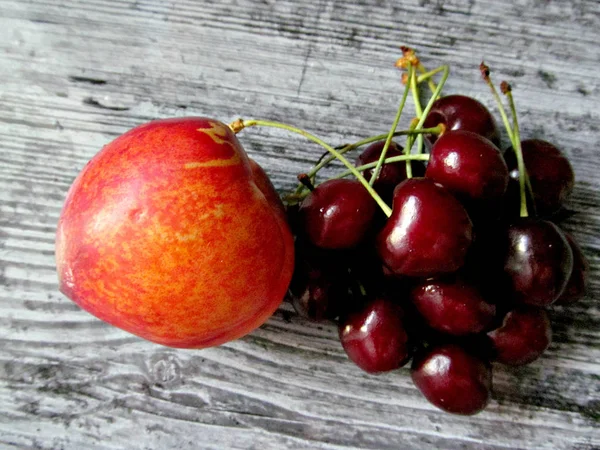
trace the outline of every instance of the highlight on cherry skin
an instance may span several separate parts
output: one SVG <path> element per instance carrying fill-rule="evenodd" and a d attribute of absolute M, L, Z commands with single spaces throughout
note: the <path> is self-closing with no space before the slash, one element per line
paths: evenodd
<path fill-rule="evenodd" d="M 339 336 L 343 347 L 350 359 L 366 372 L 374 373 L 390 371 L 398 368 L 407 363 L 410 358 L 412 351 L 404 321 L 404 313 L 398 304 L 384 298 L 378 298 L 367 303 L 361 308 L 348 314 L 339 321 Z"/>
<path fill-rule="evenodd" d="M 310 193 L 301 203 L 299 209 L 300 226 L 302 230 L 313 244 L 321 248 L 340 249 L 356 247 L 362 240 L 369 228 L 377 207 L 372 197 L 358 181 L 346 179 L 328 180 L 315 188 Z"/>
<path fill-rule="evenodd" d="M 448 130 L 459 130 L 473 132 L 489 140 L 498 147 L 500 140 L 500 134 L 495 119 L 486 107 L 480 102 L 474 98 L 463 95 L 454 94 L 443 96 L 435 101 L 423 125 L 426 128 L 433 127 L 441 123 L 445 125 Z M 436 139 L 431 139 L 433 143 Z"/>

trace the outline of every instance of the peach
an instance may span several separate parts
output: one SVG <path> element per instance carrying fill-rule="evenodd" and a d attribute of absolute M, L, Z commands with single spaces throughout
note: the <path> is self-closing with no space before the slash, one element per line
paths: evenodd
<path fill-rule="evenodd" d="M 130 130 L 107 145 L 86 165 L 69 190 L 59 221 L 56 242 L 56 259 L 61 291 L 86 311 L 111 324 L 150 341 L 172 347 L 200 348 L 218 345 L 245 335 L 265 322 L 279 306 L 286 293 L 293 271 L 294 245 L 280 199 L 262 168 L 249 159 L 230 127 L 211 119 L 194 117 L 153 121 Z"/>

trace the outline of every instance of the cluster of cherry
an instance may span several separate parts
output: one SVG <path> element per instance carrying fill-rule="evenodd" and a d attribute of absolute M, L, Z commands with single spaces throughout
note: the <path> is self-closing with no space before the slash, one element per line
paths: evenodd
<path fill-rule="evenodd" d="M 489 110 L 476 99 L 460 95 L 439 96 L 440 86 L 430 83 L 434 95 L 425 109 L 416 104 L 418 117 L 409 130 L 398 132 L 395 125 L 388 135 L 336 148 L 336 156 L 370 142 L 357 159 L 354 169 L 316 185 L 315 171 L 298 176 L 302 183 L 288 204 L 289 219 L 296 236 L 296 268 L 290 291 L 295 309 L 304 317 L 317 321 L 333 320 L 338 323 L 340 340 L 350 359 L 366 372 L 377 373 L 399 368 L 412 359 L 411 375 L 416 386 L 432 404 L 450 413 L 473 414 L 482 410 L 489 401 L 492 383 L 492 361 L 515 366 L 530 363 L 539 357 L 551 343 L 551 326 L 545 306 L 572 303 L 585 295 L 588 264 L 575 240 L 556 225 L 574 185 L 574 174 L 568 159 L 553 144 L 537 139 L 521 140 L 510 86 L 503 82 L 501 87 L 511 106 L 512 124 L 489 77 L 489 70 L 482 64 L 482 74 L 497 99 L 512 146 L 500 151 L 500 133 Z M 407 49 L 401 67 L 409 69 L 405 81 L 413 89 L 441 70 L 415 75 L 420 64 Z M 407 135 L 404 148 L 392 139 L 398 135 Z M 409 150 L 417 142 L 418 152 Z M 329 159 L 317 163 L 317 170 Z M 352 172 L 355 179 L 343 178 Z"/>

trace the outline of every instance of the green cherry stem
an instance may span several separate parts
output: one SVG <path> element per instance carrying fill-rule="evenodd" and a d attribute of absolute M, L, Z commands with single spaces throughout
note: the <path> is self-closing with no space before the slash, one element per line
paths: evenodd
<path fill-rule="evenodd" d="M 511 126 L 505 109 L 500 96 L 497 90 L 492 82 L 490 75 L 490 70 L 488 66 L 483 62 L 480 65 L 480 69 L 483 79 L 490 89 L 493 96 L 496 102 L 504 125 L 510 140 L 513 148 L 517 148 L 516 147 L 514 132 Z"/>
<path fill-rule="evenodd" d="M 423 65 L 419 62 L 417 66 L 417 69 L 423 74 L 418 77 L 417 81 L 420 83 L 426 80 L 430 89 L 432 93 L 436 91 L 436 86 L 432 79 L 431 78 L 432 76 L 439 72 L 439 68 L 432 71 L 427 71 Z"/>
<path fill-rule="evenodd" d="M 395 118 L 388 134 L 383 148 L 374 170 L 370 179 L 369 184 L 372 186 L 379 176 L 388 150 L 397 127 L 399 122 L 407 99 L 409 90 L 406 85 L 400 103 L 397 110 Z M 409 67 L 409 76 L 414 76 L 414 70 L 411 64 Z"/>
<path fill-rule="evenodd" d="M 434 82 L 431 79 L 433 76 L 443 71 L 443 65 L 433 70 L 426 72 L 423 66 L 420 63 L 419 70 L 423 73 L 417 77 L 417 83 L 421 83 L 424 81 L 428 81 L 429 86 L 433 94 L 435 92 L 436 86 Z"/>
<path fill-rule="evenodd" d="M 517 160 L 519 175 L 520 201 L 520 217 L 528 217 L 529 213 L 527 208 L 526 187 L 528 177 L 527 174 L 522 151 L 520 136 L 520 132 L 517 118 L 517 114 L 511 87 L 508 83 L 502 81 L 501 88 L 502 92 L 505 94 L 508 100 L 512 116 L 513 116 L 513 147 Z"/>
<path fill-rule="evenodd" d="M 419 86 L 417 82 L 417 75 L 415 70 L 410 78 L 411 82 L 411 89 L 413 96 L 418 119 L 420 119 L 423 114 L 422 106 L 421 104 L 420 97 Z M 421 154 L 423 150 L 423 135 L 417 135 L 417 154 Z M 408 166 L 411 164 L 407 162 Z"/>
<path fill-rule="evenodd" d="M 388 134 L 381 134 L 369 137 L 352 144 L 348 144 L 334 148 L 340 153 L 344 154 L 350 151 L 365 145 L 382 140 L 387 138 Z M 396 131 L 393 135 L 394 137 L 399 136 L 415 134 L 441 134 L 444 130 L 443 125 L 430 128 L 426 128 L 419 130 L 406 130 Z M 312 178 L 325 166 L 336 159 L 336 158 L 328 153 L 329 156 L 325 158 L 320 158 L 320 160 L 307 174 Z M 298 194 L 303 190 L 303 186 L 299 185 L 295 193 Z"/>
<path fill-rule="evenodd" d="M 442 72 L 442 76 L 433 94 L 428 103 L 424 109 L 415 127 L 414 126 L 414 131 L 422 130 L 423 123 L 431 110 L 436 99 L 438 98 L 449 75 L 449 65 L 444 65 L 440 67 Z M 407 138 L 407 145 L 405 149 L 405 153 L 409 154 L 411 150 L 414 143 L 414 138 L 413 140 L 410 135 L 408 140 Z M 442 126 L 442 131 L 438 134 L 443 134 L 446 128 L 441 125 L 437 127 Z"/>
<path fill-rule="evenodd" d="M 384 163 L 388 164 L 405 161 L 429 161 L 430 155 L 426 154 L 422 154 L 418 155 L 414 154 L 412 155 L 402 155 L 385 158 Z M 371 169 L 377 165 L 379 161 L 369 163 L 356 167 L 356 170 L 362 171 L 366 170 Z M 352 171 L 347 170 L 332 177 L 331 179 L 336 179 L 343 178 L 352 174 Z"/>
<path fill-rule="evenodd" d="M 365 188 L 388 217 L 390 217 L 392 212 L 391 208 L 386 204 L 364 177 L 342 154 L 319 138 L 311 134 L 306 131 L 290 125 L 274 121 L 260 120 L 244 120 L 240 119 L 234 123 L 242 129 L 252 126 L 263 126 L 283 129 L 303 136 L 313 142 L 323 147 L 331 153 L 336 158 L 340 160 Z"/>
<path fill-rule="evenodd" d="M 414 103 L 415 103 L 415 108 L 417 117 L 420 118 L 423 113 L 422 107 L 420 101 L 416 72 L 413 70 L 412 65 L 409 65 L 409 77 L 410 87 Z"/>

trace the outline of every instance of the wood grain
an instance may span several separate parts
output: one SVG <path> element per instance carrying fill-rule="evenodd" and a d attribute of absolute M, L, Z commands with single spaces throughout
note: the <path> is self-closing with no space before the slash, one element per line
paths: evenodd
<path fill-rule="evenodd" d="M 1 448 L 48 449 L 147 449 L 151 448 L 338 449 L 344 448 L 437 449 L 479 448 L 580 449 L 600 448 L 600 311 L 598 307 L 600 238 L 598 136 L 600 3 L 594 0 L 557 1 L 549 0 L 422 0 L 345 2 L 337 0 L 288 1 L 102 0 L 0 0 L 0 417 Z M 309 130 L 336 145 L 388 130 L 401 92 L 395 61 L 402 43 L 417 48 L 428 67 L 449 63 L 453 70 L 445 92 L 469 93 L 497 111 L 476 69 L 482 58 L 492 67 L 495 79 L 513 82 L 524 136 L 552 140 L 570 157 L 578 178 L 570 208 L 578 212 L 563 225 L 577 237 L 592 265 L 590 296 L 574 306 L 552 310 L 555 341 L 543 359 L 522 369 L 496 368 L 494 378 L 494 401 L 484 413 L 468 418 L 446 415 L 429 405 L 412 385 L 407 368 L 382 376 L 367 376 L 349 362 L 338 343 L 334 326 L 305 323 L 286 305 L 261 329 L 241 340 L 203 351 L 174 350 L 149 344 L 96 320 L 58 293 L 54 265 L 54 230 L 66 191 L 87 160 L 115 136 L 147 120 L 168 116 L 207 115 L 227 122 L 239 117 L 281 120 Z M 274 129 L 248 129 L 239 135 L 248 152 L 264 166 L 281 192 L 293 188 L 297 172 L 305 171 L 321 150 L 299 138 Z"/>

